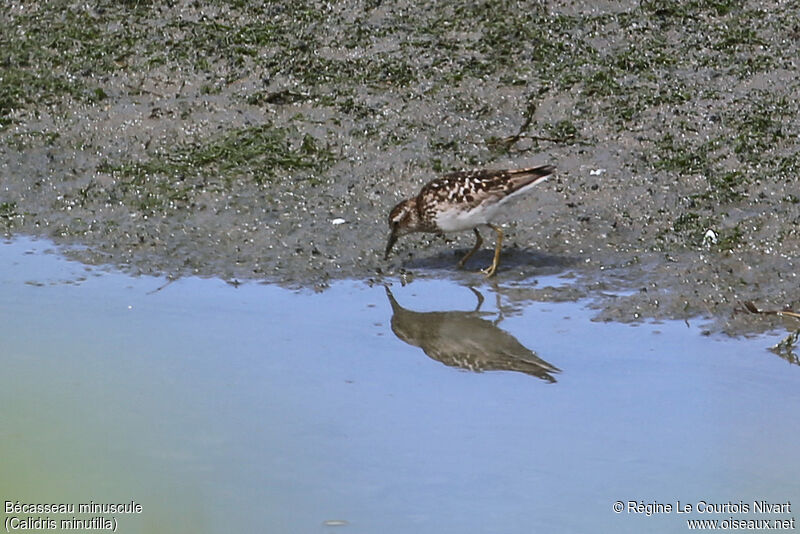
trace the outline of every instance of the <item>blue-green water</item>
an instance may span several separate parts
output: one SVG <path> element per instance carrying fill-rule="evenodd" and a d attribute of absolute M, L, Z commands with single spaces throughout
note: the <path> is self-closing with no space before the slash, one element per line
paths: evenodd
<path fill-rule="evenodd" d="M 485 320 L 465 324 L 484 353 L 511 338 L 553 367 L 554 384 L 529 373 L 506 371 L 473 372 L 441 363 L 392 333 L 392 309 L 384 287 L 344 281 L 319 294 L 251 283 L 235 287 L 218 280 L 182 279 L 162 287 L 166 280 L 92 270 L 48 252 L 48 242 L 20 240 L 0 246 L 0 502 L 43 503 L 131 502 L 143 505 L 139 514 L 115 514 L 119 532 L 434 533 L 493 532 L 673 532 L 686 530 L 685 517 L 715 519 L 792 518 L 795 513 L 754 514 L 752 500 L 800 503 L 800 370 L 764 349 L 781 338 L 781 333 L 744 340 L 700 335 L 701 327 L 678 322 L 633 326 L 591 321 L 592 312 L 579 303 L 531 303 L 519 313 L 498 315 L 496 287 L 478 287 L 486 315 L 439 315 L 441 336 L 425 341 L 446 352 L 446 340 L 468 316 Z M 415 311 L 473 311 L 477 296 L 469 289 L 447 281 L 428 281 L 390 287 L 399 305 Z M 651 515 L 612 511 L 616 500 L 667 503 L 751 503 L 750 513 L 678 514 L 674 511 Z M 73 515 L 4 513 L 1 518 L 38 516 L 61 520 Z"/>

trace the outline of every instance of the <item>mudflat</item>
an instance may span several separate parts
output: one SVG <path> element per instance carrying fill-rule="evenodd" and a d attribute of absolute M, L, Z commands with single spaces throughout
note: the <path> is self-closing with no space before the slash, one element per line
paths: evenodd
<path fill-rule="evenodd" d="M 800 248 L 800 204 L 798 134 L 800 31 L 796 5 L 784 2 L 704 1 L 680 2 L 488 2 L 456 7 L 449 3 L 313 2 L 129 2 L 22 2 L 1 10 L 0 52 L 0 227 L 6 235 L 45 236 L 64 246 L 70 256 L 92 265 L 108 264 L 132 273 L 254 280 L 323 290 L 332 279 L 452 277 L 467 284 L 482 283 L 481 275 L 452 269 L 474 236 L 404 237 L 389 262 L 383 260 L 389 208 L 439 174 L 462 169 L 556 165 L 558 174 L 509 210 L 504 220 L 507 242 L 496 282 L 512 300 L 593 299 L 599 318 L 615 320 L 710 317 L 719 329 L 741 334 L 775 326 L 764 317 L 733 313 L 745 300 L 766 308 L 800 307 L 797 259 Z M 563 273 L 573 281 L 558 288 L 538 286 L 536 277 Z M 487 249 L 473 259 L 475 269 L 487 263 L 492 243 L 487 238 Z"/>

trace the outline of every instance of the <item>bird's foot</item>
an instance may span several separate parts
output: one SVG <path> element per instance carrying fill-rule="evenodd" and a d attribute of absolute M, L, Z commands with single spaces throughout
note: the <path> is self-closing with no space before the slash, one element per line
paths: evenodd
<path fill-rule="evenodd" d="M 494 275 L 496 271 L 497 265 L 498 264 L 494 263 L 493 264 L 486 268 L 479 271 L 480 272 L 484 274 L 486 278 L 490 278 Z"/>

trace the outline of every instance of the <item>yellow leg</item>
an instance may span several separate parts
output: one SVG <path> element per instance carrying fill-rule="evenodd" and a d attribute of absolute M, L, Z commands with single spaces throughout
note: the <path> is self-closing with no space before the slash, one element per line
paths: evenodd
<path fill-rule="evenodd" d="M 459 261 L 457 265 L 459 269 L 464 267 L 465 262 L 479 249 L 483 242 L 482 238 L 477 228 L 474 228 L 473 230 L 476 236 L 476 242 L 473 248 Z"/>
<path fill-rule="evenodd" d="M 497 234 L 497 239 L 493 261 L 491 265 L 485 269 L 481 271 L 488 278 L 494 275 L 499 264 L 500 255 L 502 244 L 503 237 L 503 233 L 500 228 L 490 224 L 487 225 L 494 230 Z"/>

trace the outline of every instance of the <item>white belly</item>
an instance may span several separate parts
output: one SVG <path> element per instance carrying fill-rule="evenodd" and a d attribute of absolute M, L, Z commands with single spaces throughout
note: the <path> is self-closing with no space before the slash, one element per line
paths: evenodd
<path fill-rule="evenodd" d="M 486 224 L 493 219 L 500 207 L 500 204 L 493 204 L 489 206 L 481 205 L 469 211 L 452 210 L 445 212 L 439 213 L 436 218 L 436 225 L 444 232 L 455 232 L 468 230 L 480 225 Z"/>

